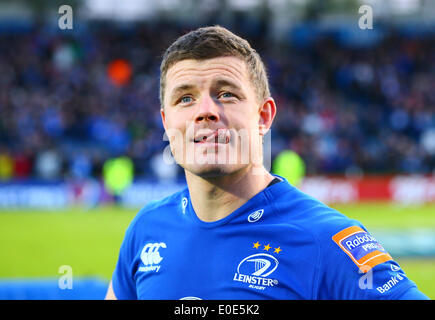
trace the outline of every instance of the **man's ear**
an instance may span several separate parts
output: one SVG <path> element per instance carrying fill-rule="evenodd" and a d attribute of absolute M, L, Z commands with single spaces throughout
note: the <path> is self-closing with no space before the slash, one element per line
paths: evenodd
<path fill-rule="evenodd" d="M 166 124 L 165 112 L 163 108 L 161 108 L 160 111 L 160 113 L 163 125 L 165 130 L 167 129 Z"/>
<path fill-rule="evenodd" d="M 260 135 L 265 135 L 271 127 L 276 114 L 276 106 L 273 98 L 269 96 L 262 104 L 259 109 L 259 127 Z"/>

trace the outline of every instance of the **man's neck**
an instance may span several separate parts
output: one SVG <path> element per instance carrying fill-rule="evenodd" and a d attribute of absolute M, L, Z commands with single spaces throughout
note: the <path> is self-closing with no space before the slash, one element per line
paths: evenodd
<path fill-rule="evenodd" d="M 265 188 L 275 178 L 263 167 L 263 174 L 258 174 L 257 170 L 255 175 L 251 166 L 229 175 L 211 178 L 203 178 L 185 170 L 187 184 L 189 189 L 192 205 L 199 219 L 206 222 L 210 222 L 219 220 L 227 216 L 240 207 L 250 199 Z"/>

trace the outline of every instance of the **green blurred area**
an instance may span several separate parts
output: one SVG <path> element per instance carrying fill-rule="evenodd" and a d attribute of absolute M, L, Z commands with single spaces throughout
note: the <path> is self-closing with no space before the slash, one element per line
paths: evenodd
<path fill-rule="evenodd" d="M 73 268 L 74 276 L 100 276 L 109 279 L 115 265 L 120 245 L 127 227 L 137 211 L 116 207 L 101 207 L 92 210 L 74 209 L 48 212 L 34 211 L 4 211 L 0 213 L 0 241 L 1 245 L 0 260 L 8 262 L 0 264 L 0 277 L 33 277 L 56 276 L 60 265 L 69 265 Z"/>
<path fill-rule="evenodd" d="M 71 265 L 74 276 L 98 276 L 109 280 L 115 266 L 120 246 L 126 229 L 138 210 L 111 206 L 86 210 L 78 208 L 58 211 L 17 210 L 0 212 L 0 278 L 47 277 L 59 277 L 58 270 L 61 265 Z M 431 229 L 435 232 L 435 204 L 405 207 L 387 203 L 360 203 L 345 205 L 333 205 L 334 208 L 351 218 L 356 219 L 363 223 L 368 230 L 390 229 L 407 231 L 417 228 Z M 431 298 L 435 300 L 435 257 L 407 258 L 393 256 L 412 280 L 417 283 L 419 289 Z"/>
<path fill-rule="evenodd" d="M 418 228 L 433 228 L 435 232 L 435 203 L 418 205 L 404 205 L 396 203 L 381 202 L 371 202 L 367 203 L 360 203 L 333 205 L 329 205 L 349 217 L 360 221 L 367 229 L 378 228 L 386 228 L 390 229 L 395 228 L 403 229 Z"/>

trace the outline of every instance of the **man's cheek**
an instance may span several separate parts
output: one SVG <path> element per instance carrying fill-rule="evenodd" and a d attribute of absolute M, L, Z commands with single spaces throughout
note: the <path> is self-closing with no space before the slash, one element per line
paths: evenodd
<path fill-rule="evenodd" d="M 175 159 L 179 160 L 179 155 L 182 150 L 183 150 L 184 136 L 183 132 L 181 130 L 174 128 L 168 128 L 165 132 L 164 141 L 168 141 L 169 143 L 170 148 L 171 152 Z"/>

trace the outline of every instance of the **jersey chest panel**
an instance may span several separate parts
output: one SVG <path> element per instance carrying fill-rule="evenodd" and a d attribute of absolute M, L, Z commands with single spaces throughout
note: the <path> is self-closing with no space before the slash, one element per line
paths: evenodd
<path fill-rule="evenodd" d="M 313 256 L 312 251 L 316 249 L 311 240 L 290 227 L 279 226 L 273 227 L 263 225 L 256 227 L 249 225 L 245 228 L 225 226 L 218 230 L 197 230 L 183 233 L 177 232 L 178 237 L 170 237 L 162 235 L 146 238 L 135 258 L 135 279 L 138 299 L 181 299 L 187 297 L 194 297 L 202 299 L 309 299 L 312 292 L 314 271 L 316 262 L 308 258 Z M 298 237 L 291 236 L 298 232 Z"/>

